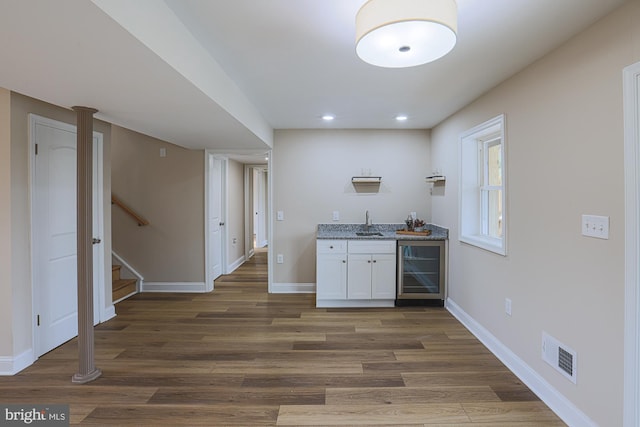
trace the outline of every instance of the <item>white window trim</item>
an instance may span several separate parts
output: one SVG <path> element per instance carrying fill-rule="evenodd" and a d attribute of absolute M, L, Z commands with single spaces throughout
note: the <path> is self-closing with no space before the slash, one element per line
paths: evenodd
<path fill-rule="evenodd" d="M 506 160 L 505 115 L 499 115 L 461 134 L 459 152 L 459 241 L 468 244 L 505 256 L 507 255 L 507 212 L 506 197 L 507 189 Z M 480 187 L 483 180 L 484 169 L 480 164 L 479 150 L 486 142 L 497 138 L 501 138 L 502 176 L 502 237 L 498 238 L 487 236 L 482 233 L 482 215 Z M 485 190 L 491 187 L 484 187 Z"/>

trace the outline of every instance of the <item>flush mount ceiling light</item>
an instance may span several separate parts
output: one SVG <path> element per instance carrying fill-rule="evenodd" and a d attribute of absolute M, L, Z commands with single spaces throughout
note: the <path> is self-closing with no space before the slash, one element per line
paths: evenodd
<path fill-rule="evenodd" d="M 361 60 L 376 66 L 392 68 L 411 67 L 431 62 L 445 55 L 452 50 L 455 45 L 457 36 L 457 5 L 455 0 L 369 0 L 361 8 L 356 17 L 356 51 Z"/>

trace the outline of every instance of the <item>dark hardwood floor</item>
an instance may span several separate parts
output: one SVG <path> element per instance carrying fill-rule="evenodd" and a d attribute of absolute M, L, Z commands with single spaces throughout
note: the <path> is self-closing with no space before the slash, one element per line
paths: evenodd
<path fill-rule="evenodd" d="M 14 377 L 0 377 L 0 403 L 70 403 L 71 425 L 155 426 L 293 425 L 496 426 L 562 426 L 566 425 L 443 308 L 413 307 L 386 309 L 315 309 L 314 295 L 269 295 L 266 280 L 266 252 L 261 252 L 232 274 L 217 279 L 213 294 L 140 294 L 116 305 L 118 317 L 96 327 L 96 364 L 104 373 L 97 381 L 83 385 L 73 385 L 70 378 L 77 370 L 77 344 L 74 339 L 40 358 L 36 363 Z"/>

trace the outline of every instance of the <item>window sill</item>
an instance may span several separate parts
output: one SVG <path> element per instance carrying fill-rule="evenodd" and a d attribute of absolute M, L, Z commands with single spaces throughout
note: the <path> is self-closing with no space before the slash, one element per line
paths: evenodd
<path fill-rule="evenodd" d="M 504 243 L 504 239 L 498 239 L 492 238 L 476 235 L 463 235 L 459 237 L 459 241 L 500 255 L 506 256 L 506 249 Z"/>

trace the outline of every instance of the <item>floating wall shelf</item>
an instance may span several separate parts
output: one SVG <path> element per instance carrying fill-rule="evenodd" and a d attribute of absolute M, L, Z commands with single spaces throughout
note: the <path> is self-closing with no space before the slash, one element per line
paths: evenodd
<path fill-rule="evenodd" d="M 426 179 L 426 182 L 434 183 L 439 182 L 443 182 L 446 180 L 445 176 L 441 175 L 434 175 L 432 176 L 428 176 L 424 179 Z"/>
<path fill-rule="evenodd" d="M 382 179 L 381 177 L 367 176 L 356 176 L 352 177 L 352 183 L 357 184 L 380 184 Z"/>

